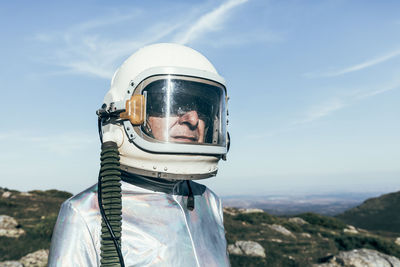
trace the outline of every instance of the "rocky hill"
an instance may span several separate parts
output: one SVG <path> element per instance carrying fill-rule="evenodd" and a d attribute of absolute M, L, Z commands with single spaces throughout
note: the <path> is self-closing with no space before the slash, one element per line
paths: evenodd
<path fill-rule="evenodd" d="M 0 188 L 0 261 L 21 259 L 24 260 L 23 257 L 32 252 L 48 249 L 51 239 L 52 230 L 56 220 L 61 203 L 71 195 L 70 193 L 61 191 L 54 190 L 42 191 L 38 190 L 27 192 L 21 192 Z M 37 252 L 41 255 L 45 255 L 43 252 Z"/>
<path fill-rule="evenodd" d="M 338 215 L 337 217 L 347 223 L 352 224 L 358 227 L 370 230 L 395 232 L 400 234 L 400 191 L 394 193 L 386 194 L 376 198 L 372 198 L 368 199 L 358 206 L 347 211 L 342 214 Z"/>
<path fill-rule="evenodd" d="M 306 213 L 290 217 L 281 217 L 273 216 L 261 210 L 251 209 L 224 208 L 224 215 L 225 225 L 227 233 L 228 249 L 232 266 L 362 266 L 400 266 L 400 239 L 397 234 L 387 233 L 383 236 L 371 231 L 362 230 L 347 224 L 336 218 L 319 215 L 311 213 Z M 45 266 L 52 231 L 60 204 L 71 194 L 54 190 L 46 191 L 32 191 L 27 193 L 0 189 L 0 266 Z"/>
<path fill-rule="evenodd" d="M 241 210 L 230 208 L 225 208 L 224 216 L 230 255 L 232 266 L 351 266 L 355 267 L 362 266 L 400 266 L 400 261 L 396 261 L 400 256 L 400 240 L 397 236 L 388 234 L 384 236 L 348 225 L 335 218 L 309 213 L 301 214 L 294 217 L 280 217 L 272 216 L 260 210 Z M 246 252 L 246 245 L 242 241 L 257 242 L 264 250 L 265 258 L 259 252 L 257 257 L 251 250 Z M 385 259 L 390 255 L 396 257 L 392 262 Z M 253 244 L 256 251 L 260 250 L 257 245 Z M 379 262 L 386 262 L 387 264 L 379 265 Z"/>

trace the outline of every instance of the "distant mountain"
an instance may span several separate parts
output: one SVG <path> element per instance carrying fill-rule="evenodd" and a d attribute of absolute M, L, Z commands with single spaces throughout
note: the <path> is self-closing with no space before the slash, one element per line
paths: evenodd
<path fill-rule="evenodd" d="M 349 209 L 359 205 L 366 199 L 380 194 L 376 193 L 358 193 L 350 192 L 348 193 L 306 194 L 302 195 L 278 195 L 256 196 L 249 195 L 237 196 L 227 196 L 223 197 L 223 203 L 225 207 L 248 208 L 256 208 L 261 209 L 273 215 L 292 215 L 309 212 L 331 216 L 340 214 Z"/>
<path fill-rule="evenodd" d="M 386 231 L 400 233 L 400 191 L 394 193 L 386 194 L 379 197 L 373 198 L 368 199 L 360 205 L 345 212 L 336 217 L 340 219 L 349 224 L 365 229 L 369 230 Z"/>

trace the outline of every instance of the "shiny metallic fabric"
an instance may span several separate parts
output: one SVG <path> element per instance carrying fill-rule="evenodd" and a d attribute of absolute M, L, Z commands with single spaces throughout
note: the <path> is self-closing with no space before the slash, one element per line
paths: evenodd
<path fill-rule="evenodd" d="M 195 200 L 195 207 L 193 211 L 189 211 L 186 206 L 187 202 L 186 183 L 180 182 L 172 194 L 151 191 L 122 181 L 122 252 L 126 266 L 230 266 L 227 253 L 221 201 L 216 195 L 204 186 L 193 182 L 191 184 Z M 49 266 L 100 266 L 101 217 L 97 200 L 97 184 L 64 202 L 60 211 L 53 235 L 49 258 Z"/>

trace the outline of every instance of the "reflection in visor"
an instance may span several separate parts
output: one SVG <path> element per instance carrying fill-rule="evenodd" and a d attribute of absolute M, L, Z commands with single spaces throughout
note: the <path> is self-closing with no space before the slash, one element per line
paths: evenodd
<path fill-rule="evenodd" d="M 142 130 L 151 137 L 161 141 L 174 142 L 208 143 L 221 145 L 225 143 L 225 138 L 223 133 L 225 130 L 225 99 L 224 90 L 220 87 L 204 83 L 192 81 L 176 79 L 164 79 L 154 81 L 144 88 L 143 92 L 146 96 L 146 103 L 147 125 Z M 221 113 L 223 117 L 223 126 L 221 126 Z"/>

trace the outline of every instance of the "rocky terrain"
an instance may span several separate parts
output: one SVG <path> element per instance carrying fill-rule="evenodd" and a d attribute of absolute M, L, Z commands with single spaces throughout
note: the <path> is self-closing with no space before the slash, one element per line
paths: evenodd
<path fill-rule="evenodd" d="M 232 266 L 347 266 L 351 267 L 366 266 L 398 266 L 398 260 L 400 256 L 400 239 L 398 234 L 386 232 L 382 235 L 349 225 L 335 218 L 309 213 L 301 214 L 294 217 L 277 217 L 257 209 L 246 209 L 224 208 L 224 214 L 227 240 Z"/>
<path fill-rule="evenodd" d="M 350 266 L 354 267 L 369 266 L 400 266 L 400 234 L 379 230 L 379 232 L 366 230 L 348 224 L 337 218 L 310 213 L 305 213 L 294 216 L 273 216 L 260 209 L 250 209 L 224 208 L 224 216 L 228 249 L 232 266 L 306 266 L 323 267 Z M 72 194 L 55 190 L 43 191 L 20 192 L 0 188 L 0 267 L 11 266 L 21 267 L 34 266 L 46 266 L 51 234 L 56 218 L 60 204 Z"/>
<path fill-rule="evenodd" d="M 69 193 L 55 190 L 41 191 L 37 190 L 28 192 L 21 192 L 0 188 L 0 266 L 46 266 L 48 250 L 51 239 L 52 230 L 55 223 L 60 205 L 66 199 L 72 195 Z"/>

